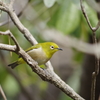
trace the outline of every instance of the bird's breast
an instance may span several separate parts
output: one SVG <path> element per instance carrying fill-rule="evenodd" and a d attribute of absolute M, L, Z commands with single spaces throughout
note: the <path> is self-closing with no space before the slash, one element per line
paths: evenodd
<path fill-rule="evenodd" d="M 39 65 L 46 63 L 49 59 L 46 55 L 46 54 L 42 49 L 41 47 L 39 48 L 28 51 L 28 53 L 32 58 L 33 59 L 38 62 Z"/>

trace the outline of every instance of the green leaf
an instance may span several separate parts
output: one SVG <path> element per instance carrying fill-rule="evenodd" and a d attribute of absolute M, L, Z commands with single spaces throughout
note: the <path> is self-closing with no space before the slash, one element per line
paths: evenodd
<path fill-rule="evenodd" d="M 74 31 L 76 27 L 78 27 L 80 19 L 80 13 L 75 4 L 70 1 L 65 0 L 62 5 L 60 11 L 59 9 L 58 18 L 56 24 L 56 28 L 66 34 L 69 34 Z"/>
<path fill-rule="evenodd" d="M 49 8 L 53 6 L 56 1 L 57 0 L 43 0 L 45 5 L 45 6 Z"/>

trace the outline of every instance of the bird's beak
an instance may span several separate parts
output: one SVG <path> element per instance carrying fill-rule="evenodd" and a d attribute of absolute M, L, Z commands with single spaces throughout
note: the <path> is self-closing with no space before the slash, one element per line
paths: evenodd
<path fill-rule="evenodd" d="M 64 49 L 60 48 L 57 48 L 57 49 L 62 51 Z"/>

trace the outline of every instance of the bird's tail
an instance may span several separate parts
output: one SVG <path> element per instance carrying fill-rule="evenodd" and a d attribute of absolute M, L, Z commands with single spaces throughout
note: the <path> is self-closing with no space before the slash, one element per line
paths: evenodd
<path fill-rule="evenodd" d="M 20 64 L 18 64 L 18 61 L 17 61 L 15 62 L 14 62 L 8 65 L 10 67 L 13 69 Z"/>

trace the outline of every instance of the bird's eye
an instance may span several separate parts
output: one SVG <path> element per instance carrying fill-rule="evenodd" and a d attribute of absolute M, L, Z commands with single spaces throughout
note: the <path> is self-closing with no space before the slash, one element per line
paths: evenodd
<path fill-rule="evenodd" d="M 54 49 L 54 46 L 50 46 L 50 49 Z"/>

